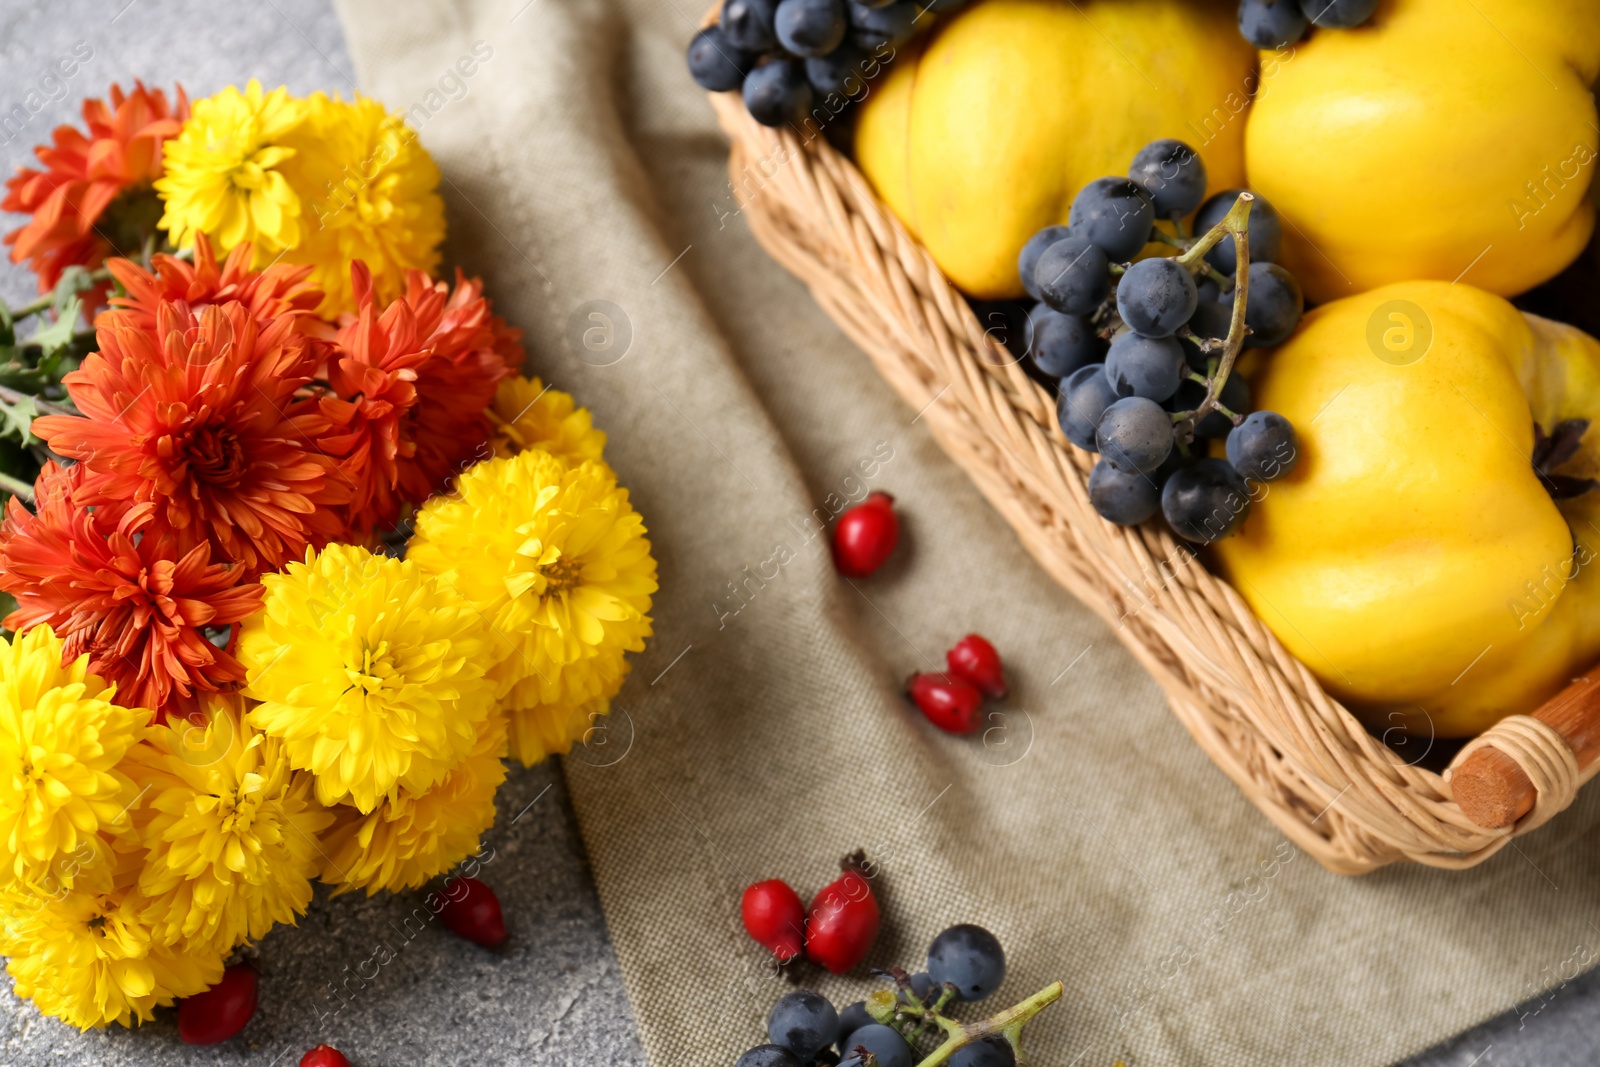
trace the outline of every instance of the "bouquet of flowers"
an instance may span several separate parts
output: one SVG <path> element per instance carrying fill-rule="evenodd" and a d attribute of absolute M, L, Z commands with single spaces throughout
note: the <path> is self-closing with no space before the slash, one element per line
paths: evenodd
<path fill-rule="evenodd" d="M 84 129 L 64 126 L 9 183 L 3 208 L 30 217 L 4 240 L 38 275 L 40 299 L 0 313 L 0 484 L 9 495 L 0 536 L 0 590 L 13 599 L 0 643 L 0 945 L 18 994 L 80 1029 L 134 1021 L 216 984 L 235 949 L 305 912 L 317 878 L 342 891 L 417 888 L 469 855 L 492 821 L 507 754 L 530 765 L 579 741 L 608 706 L 649 633 L 657 572 L 642 521 L 602 457 L 605 437 L 569 396 L 522 375 L 520 333 L 493 314 L 478 279 L 436 276 L 445 224 L 436 166 L 400 117 L 369 98 L 301 97 L 251 84 L 196 101 L 138 85 L 83 104 Z"/>

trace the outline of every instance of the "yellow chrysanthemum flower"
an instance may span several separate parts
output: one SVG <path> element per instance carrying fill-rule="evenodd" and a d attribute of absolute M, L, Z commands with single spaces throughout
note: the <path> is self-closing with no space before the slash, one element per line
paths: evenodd
<path fill-rule="evenodd" d="M 591 732 L 604 727 L 597 724 L 597 718 L 609 714 L 614 689 L 604 697 L 574 707 L 541 705 L 510 711 L 510 751 L 525 767 L 531 767 L 554 755 L 568 754 L 575 742 L 589 743 Z M 620 688 L 621 679 L 619 675 L 615 688 Z M 624 663 L 624 674 L 628 666 Z"/>
<path fill-rule="evenodd" d="M 258 80 L 251 80 L 242 94 L 234 85 L 193 103 L 189 120 L 163 150 L 164 174 L 154 184 L 164 203 L 164 212 L 159 224 L 175 247 L 191 247 L 197 232 L 206 232 L 222 253 L 245 241 L 253 242 L 256 267 L 299 245 L 303 235 L 302 196 L 291 184 L 284 169 L 296 153 L 289 143 L 306 122 L 309 112 L 306 102 L 290 96 L 284 86 L 265 94 Z"/>
<path fill-rule="evenodd" d="M 544 386 L 539 378 L 517 377 L 503 379 L 488 413 L 493 427 L 492 440 L 497 456 L 509 456 L 534 448 L 541 448 L 572 464 L 588 460 L 602 461 L 606 434 L 594 428 L 590 411 L 576 405 L 570 394 Z"/>
<path fill-rule="evenodd" d="M 381 303 L 401 294 L 407 270 L 434 270 L 445 228 L 438 169 L 400 113 L 388 113 L 380 102 L 360 96 L 350 102 L 318 92 L 305 99 L 291 97 L 283 86 L 268 93 L 253 79 L 243 92 L 232 86 L 194 103 L 189 120 L 164 149 L 164 174 L 154 185 L 166 206 L 160 223 L 174 246 L 188 247 L 202 230 L 222 253 L 245 241 L 253 242 L 255 267 L 279 258 L 314 266 L 313 279 L 326 295 L 318 312 L 327 318 L 355 308 L 349 267 L 358 258 L 368 265 Z"/>
<path fill-rule="evenodd" d="M 543 705 L 572 708 L 614 693 L 625 667 L 624 653 L 642 650 L 651 631 L 650 598 L 657 588 L 656 567 L 642 521 L 607 465 L 590 460 L 572 467 L 541 449 L 478 463 L 459 478 L 454 493 L 430 499 L 419 512 L 407 557 L 457 590 L 490 618 L 494 652 L 500 657 L 491 672 L 508 713 Z"/>
<path fill-rule="evenodd" d="M 247 670 L 246 695 L 260 702 L 247 716 L 264 733 L 284 740 L 292 767 L 314 772 L 317 799 L 327 806 L 347 800 L 366 813 L 403 787 L 417 793 L 428 789 L 471 750 L 494 701 L 494 685 L 483 675 L 489 654 L 482 616 L 449 585 L 430 576 L 415 562 L 392 559 L 356 546 L 333 544 L 278 573 L 263 575 L 264 608 L 242 625 L 238 649 Z"/>
<path fill-rule="evenodd" d="M 147 850 L 138 886 L 148 902 L 142 914 L 158 943 L 225 954 L 239 943 L 264 936 L 276 922 L 291 922 L 308 907 L 319 862 L 317 836 L 333 818 L 310 798 L 311 776 L 291 769 L 281 741 L 253 730 L 244 716 L 242 699 L 232 695 L 212 699 L 195 720 L 175 719 L 153 730 L 149 742 L 130 751 L 129 770 L 149 796 L 141 811 L 141 836 Z"/>
<path fill-rule="evenodd" d="M 0 894 L 0 951 L 10 957 L 7 965 L 17 996 L 32 1000 L 38 1009 L 81 1029 L 149 1020 L 155 1008 L 201 992 L 221 979 L 224 956 L 214 952 L 196 952 L 157 945 L 139 914 L 144 902 L 133 885 L 138 873 L 138 856 L 122 857 L 121 869 L 110 875 L 98 890 L 85 886 L 49 896 L 14 887 Z"/>
<path fill-rule="evenodd" d="M 290 168 L 291 179 L 305 201 L 304 239 L 285 259 L 314 265 L 313 279 L 326 295 L 318 313 L 326 317 L 355 309 L 350 270 L 352 260 L 361 259 L 371 271 L 374 291 L 382 303 L 401 294 L 408 269 L 432 272 L 440 260 L 438 247 L 445 233 L 443 202 L 436 190 L 441 177 L 436 165 L 399 112 L 389 113 L 380 102 L 358 95 L 351 103 L 317 92 L 306 101 L 310 120 L 296 134 L 297 155 Z"/>
<path fill-rule="evenodd" d="M 379 891 L 415 888 L 477 851 L 479 836 L 493 824 L 495 813 L 494 795 L 505 778 L 506 719 L 495 713 L 481 723 L 477 742 L 470 754 L 433 787 L 417 795 L 405 790 L 365 815 L 344 804 L 335 810 L 338 819 L 323 841 L 326 858 L 321 879 L 340 887 L 336 893 L 363 887 L 369 896 Z"/>
<path fill-rule="evenodd" d="M 63 643 L 48 625 L 38 625 L 7 642 L 0 636 L 0 883 L 14 876 L 26 886 L 49 890 L 73 884 L 72 864 L 64 861 L 102 829 L 121 834 L 133 830 L 127 811 L 137 796 L 130 779 L 116 767 L 151 714 L 148 710 L 124 708 L 112 702 L 115 690 L 89 671 L 87 654 L 62 667 Z"/>

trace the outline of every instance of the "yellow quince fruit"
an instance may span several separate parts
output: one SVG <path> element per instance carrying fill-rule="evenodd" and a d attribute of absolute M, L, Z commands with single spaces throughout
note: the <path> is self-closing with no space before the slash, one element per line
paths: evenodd
<path fill-rule="evenodd" d="M 1507 714 L 1530 711 L 1600 656 L 1600 491 L 1572 495 L 1600 473 L 1600 431 L 1586 421 L 1600 416 L 1600 344 L 1579 330 L 1520 312 L 1499 296 L 1462 284 L 1420 280 L 1387 286 L 1313 309 L 1290 342 L 1262 356 L 1252 379 L 1256 407 L 1281 413 L 1296 427 L 1300 457 L 1291 475 L 1253 488 L 1258 495 L 1239 534 L 1214 546 L 1222 570 L 1255 612 L 1326 687 L 1380 732 L 1398 726 L 1426 736 L 1474 736 Z"/>
<path fill-rule="evenodd" d="M 855 138 L 856 161 L 886 204 L 927 248 L 946 276 L 971 296 L 995 300 L 1024 294 L 1015 261 L 1026 240 L 1045 226 L 1066 222 L 1073 197 L 1095 178 L 1125 174 L 1137 150 L 1157 138 L 1177 138 L 1195 147 L 1207 167 L 1210 190 L 1242 186 L 1245 115 L 1256 86 L 1256 53 L 1239 37 L 1232 0 L 981 0 L 933 28 L 925 40 L 914 41 L 864 101 Z"/>
<path fill-rule="evenodd" d="M 1600 138 L 1593 88 L 1600 69 L 1600 5 L 1593 0 L 1385 0 L 1370 22 L 1356 29 L 1321 31 L 1276 56 L 1276 75 L 1264 81 L 1247 118 L 1246 161 L 1250 186 L 1264 195 L 1285 218 L 1282 262 L 1299 278 L 1311 302 L 1324 302 L 1409 278 L 1461 279 L 1500 295 L 1516 295 L 1556 275 L 1579 255 L 1594 228 L 1595 207 L 1588 197 Z"/>

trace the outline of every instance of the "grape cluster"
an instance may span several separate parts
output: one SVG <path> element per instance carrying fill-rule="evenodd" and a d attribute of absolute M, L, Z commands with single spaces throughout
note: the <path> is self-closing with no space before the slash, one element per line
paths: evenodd
<path fill-rule="evenodd" d="M 740 89 L 749 112 L 759 123 L 774 127 L 802 123 L 819 95 L 848 101 L 864 96 L 863 88 L 914 34 L 932 24 L 929 15 L 946 14 L 964 5 L 968 0 L 724 0 L 718 24 L 698 32 L 688 47 L 688 65 L 693 79 L 706 90 L 717 92 Z M 827 108 L 830 115 L 838 112 L 843 103 Z"/>
<path fill-rule="evenodd" d="M 1281 247 L 1282 221 L 1266 199 L 1235 188 L 1206 198 L 1206 169 L 1197 152 L 1179 140 L 1160 140 L 1141 148 L 1125 176 L 1091 181 L 1072 202 L 1067 225 L 1046 227 L 1027 242 L 1017 260 L 1024 287 L 1040 302 L 1028 314 L 1025 349 L 1034 374 L 1057 383 L 1059 422 L 1067 439 L 1101 456 L 1087 483 L 1091 503 L 1104 518 L 1121 525 L 1139 524 L 1161 512 L 1174 531 L 1188 540 L 1207 544 L 1238 530 L 1252 496 L 1248 482 L 1267 482 L 1290 473 L 1299 455 L 1294 430 L 1287 420 L 1273 412 L 1249 412 L 1249 388 L 1231 369 L 1242 347 L 1276 347 L 1292 335 L 1305 308 L 1301 289 L 1291 274 L 1275 261 Z M 1153 241 L 1176 246 L 1178 255 L 1129 261 Z M 1204 439 L 1225 438 L 1225 459 L 1205 457 Z M 1235 303 L 1243 290 L 1244 312 L 1235 323 Z M 1237 244 L 1243 242 L 1245 261 L 1242 279 Z M 1189 236 L 1185 220 L 1192 212 L 1196 236 Z"/>
<path fill-rule="evenodd" d="M 1368 21 L 1379 7 L 1380 0 L 1240 0 L 1237 23 L 1244 38 L 1259 49 L 1282 49 L 1300 41 L 1312 26 L 1337 29 L 1353 28 Z"/>
<path fill-rule="evenodd" d="M 1006 972 L 1005 953 L 997 938 L 985 928 L 965 923 L 940 932 L 928 948 L 926 970 L 912 975 L 898 968 L 882 973 L 894 986 L 838 1010 L 822 995 L 804 988 L 784 995 L 769 1012 L 767 1043 L 744 1052 L 735 1067 L 809 1067 L 836 1063 L 838 1067 L 913 1067 L 938 1046 L 954 1040 L 958 1045 L 945 1061 L 953 1067 L 1016 1067 L 1017 1047 L 982 1023 L 965 1023 L 958 1038 L 953 1036 L 946 1010 L 950 1004 L 983 1001 L 997 990 Z M 1029 1018 L 1060 995 L 1056 984 L 1013 1009 L 1016 1018 Z"/>

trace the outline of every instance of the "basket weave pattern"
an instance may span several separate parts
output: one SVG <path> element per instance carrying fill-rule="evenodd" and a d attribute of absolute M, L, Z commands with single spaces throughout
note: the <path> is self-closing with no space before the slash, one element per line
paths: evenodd
<path fill-rule="evenodd" d="M 1552 815 L 1572 797 L 1547 797 L 1510 832 L 1480 829 L 1459 810 L 1442 775 L 1408 764 L 1364 729 L 1275 638 L 1231 587 L 1208 571 L 1191 549 L 1157 524 L 1120 528 L 1101 519 L 1088 501 L 1086 482 L 1095 457 L 1071 445 L 1059 431 L 1052 398 L 985 329 L 930 256 L 881 202 L 855 166 L 818 135 L 803 142 L 793 129 L 773 130 L 754 122 L 736 92 L 710 95 L 730 142 L 732 186 L 756 238 L 772 256 L 807 285 L 823 309 L 866 353 L 940 444 L 1012 526 L 1031 555 L 1063 586 L 1100 615 L 1164 690 L 1173 710 L 1201 747 L 1296 845 L 1336 873 L 1359 874 L 1402 858 L 1449 869 L 1473 866 Z"/>

